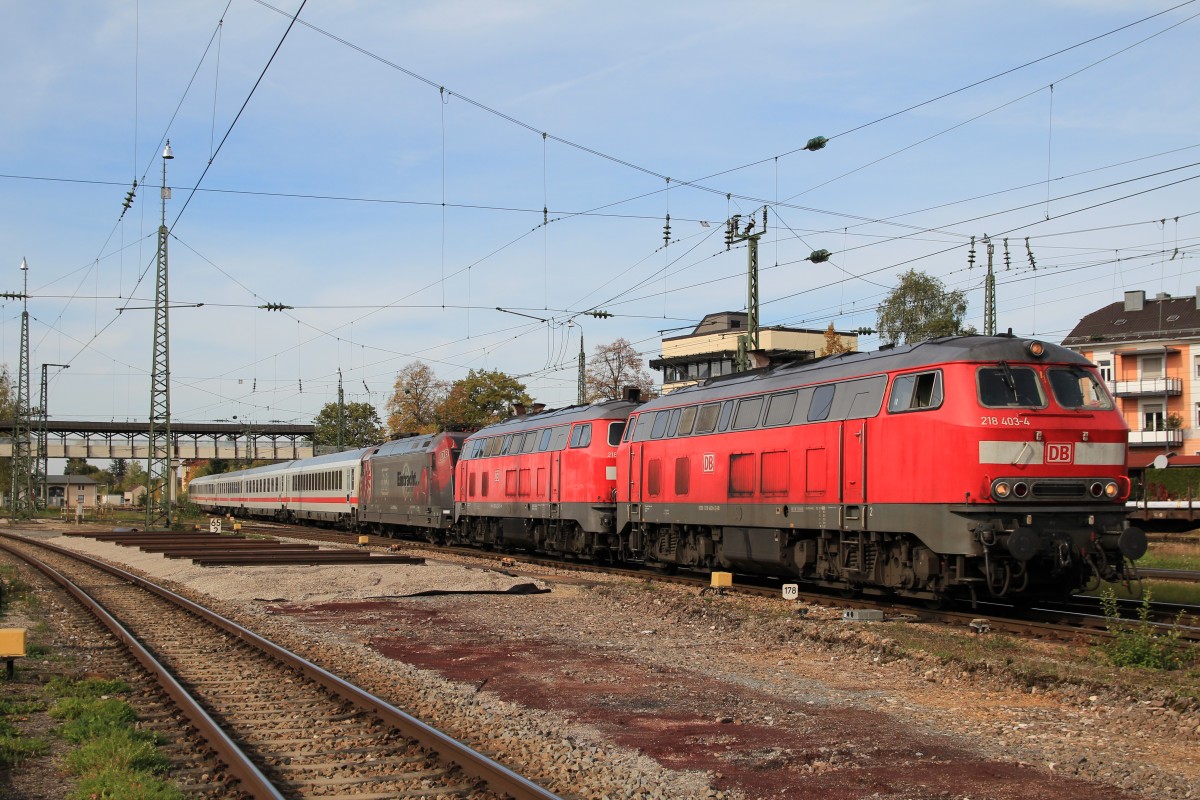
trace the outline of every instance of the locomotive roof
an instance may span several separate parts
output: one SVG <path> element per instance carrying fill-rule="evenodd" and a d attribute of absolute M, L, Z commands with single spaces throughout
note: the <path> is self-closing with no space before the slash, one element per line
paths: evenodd
<path fill-rule="evenodd" d="M 588 405 L 574 405 L 559 409 L 517 416 L 486 427 L 472 434 L 469 438 L 474 439 L 485 436 L 490 436 L 597 419 L 625 419 L 639 404 L 624 400 L 612 400 Z"/>
<path fill-rule="evenodd" d="M 447 437 L 457 437 L 461 440 L 467 439 L 467 434 L 460 432 L 442 432 L 435 434 L 418 435 L 386 442 L 371 451 L 371 457 L 380 457 L 406 453 L 430 451 L 436 447 Z"/>
<path fill-rule="evenodd" d="M 839 354 L 814 360 L 784 362 L 755 370 L 710 378 L 700 383 L 677 390 L 650 403 L 650 407 L 669 406 L 738 396 L 752 392 L 775 391 L 800 385 L 827 382 L 931 366 L 952 362 L 993 363 L 1001 361 L 1014 362 L 1062 363 L 1090 366 L 1091 362 L 1076 352 L 1048 342 L 1042 342 L 1046 349 L 1043 358 L 1035 359 L 1027 351 L 1027 345 L 1034 340 L 1010 336 L 971 335 L 941 338 L 869 352 Z"/>

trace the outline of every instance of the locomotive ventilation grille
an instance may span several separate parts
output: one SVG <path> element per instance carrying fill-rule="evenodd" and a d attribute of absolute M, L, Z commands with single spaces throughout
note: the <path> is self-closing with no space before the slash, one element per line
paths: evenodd
<path fill-rule="evenodd" d="M 1046 481 L 1033 481 L 1031 485 L 1030 493 L 1034 498 L 1043 499 L 1079 499 L 1087 496 L 1087 485 L 1081 481 L 1071 481 L 1067 482 L 1061 481 L 1050 482 Z"/>
<path fill-rule="evenodd" d="M 992 497 L 999 502 L 1017 502 L 1034 500 L 1057 501 L 1081 500 L 1086 501 L 1111 501 L 1119 498 L 1120 490 L 1119 484 L 1111 479 L 1042 479 L 1000 478 L 992 482 Z"/>

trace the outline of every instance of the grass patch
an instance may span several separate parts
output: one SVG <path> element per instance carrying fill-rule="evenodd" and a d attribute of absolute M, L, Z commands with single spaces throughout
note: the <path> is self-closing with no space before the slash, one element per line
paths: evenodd
<path fill-rule="evenodd" d="M 66 757 L 66 767 L 73 774 L 80 776 L 80 782 L 68 796 L 72 800 L 93 800 L 97 798 L 137 798 L 141 800 L 182 800 L 185 796 L 176 786 L 158 776 L 169 769 L 169 762 L 158 750 L 159 738 L 155 733 L 135 729 L 137 718 L 134 709 L 118 696 L 132 690 L 124 680 L 55 678 L 47 686 L 47 692 L 58 699 L 50 710 L 51 717 L 65 721 L 58 732 L 61 737 L 80 746 Z"/>
<path fill-rule="evenodd" d="M 1151 544 L 1146 554 L 1137 561 L 1137 566 L 1150 568 L 1200 571 L 1200 545 L 1192 543 L 1180 542 L 1157 542 Z"/>

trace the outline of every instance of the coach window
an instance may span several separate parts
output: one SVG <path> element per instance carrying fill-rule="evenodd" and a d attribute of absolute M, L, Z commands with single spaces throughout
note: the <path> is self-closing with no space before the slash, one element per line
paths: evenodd
<path fill-rule="evenodd" d="M 548 450 L 553 431 L 552 427 L 542 430 L 537 449 L 540 453 Z"/>
<path fill-rule="evenodd" d="M 607 442 L 610 447 L 615 447 L 619 445 L 623 433 L 626 427 L 626 421 L 618 421 L 609 423 Z"/>
<path fill-rule="evenodd" d="M 740 400 L 738 404 L 732 427 L 735 430 L 743 430 L 753 428 L 757 426 L 761 416 L 763 401 L 762 396 Z"/>
<path fill-rule="evenodd" d="M 694 432 L 698 434 L 711 432 L 716 429 L 717 421 L 720 408 L 720 404 L 713 403 L 700 407 L 697 416 Z"/>
<path fill-rule="evenodd" d="M 657 412 L 650 435 L 652 439 L 661 439 L 666 430 L 669 414 L 665 412 Z"/>
<path fill-rule="evenodd" d="M 764 425 L 769 426 L 783 425 L 790 422 L 795 408 L 797 397 L 797 392 L 788 392 L 772 396 L 769 400 Z"/>
<path fill-rule="evenodd" d="M 587 447 L 590 443 L 591 439 L 591 423 L 584 423 L 576 425 L 572 432 L 570 443 L 570 447 L 575 448 Z"/>
<path fill-rule="evenodd" d="M 719 414 L 718 430 L 722 432 L 728 430 L 730 419 L 731 418 L 734 401 L 730 400 L 723 403 Z"/>
<path fill-rule="evenodd" d="M 942 379 L 940 370 L 930 372 L 897 376 L 893 382 L 888 408 L 890 413 L 899 413 L 910 411 L 935 409 L 941 406 L 943 401 Z"/>
<path fill-rule="evenodd" d="M 666 435 L 670 436 L 674 435 L 678 427 L 678 423 L 681 413 L 681 409 L 677 408 L 671 410 L 670 415 L 667 422 Z"/>
<path fill-rule="evenodd" d="M 676 435 L 681 436 L 690 435 L 693 430 L 698 410 L 698 406 L 690 406 L 682 410 L 676 433 Z"/>
<path fill-rule="evenodd" d="M 977 373 L 979 401 L 984 407 L 1019 407 L 1042 408 L 1046 405 L 1041 384 L 1034 369 L 1026 367 L 1012 367 L 1002 361 L 998 367 L 981 367 Z"/>
<path fill-rule="evenodd" d="M 509 434 L 504 436 L 503 444 L 500 453 L 501 455 L 514 454 L 519 450 L 519 442 L 516 448 L 513 447 L 513 438 L 519 435 L 513 434 Z"/>
<path fill-rule="evenodd" d="M 822 421 L 828 418 L 831 410 L 836 388 L 834 384 L 829 384 L 816 387 L 814 391 L 806 419 L 811 422 Z"/>
<path fill-rule="evenodd" d="M 1059 405 L 1068 409 L 1107 410 L 1112 409 L 1112 402 L 1104 388 L 1093 376 L 1090 372 L 1078 367 L 1052 368 L 1046 372 L 1051 388 Z"/>
<path fill-rule="evenodd" d="M 526 433 L 524 439 L 520 452 L 524 454 L 533 452 L 538 442 L 540 431 L 531 431 Z"/>

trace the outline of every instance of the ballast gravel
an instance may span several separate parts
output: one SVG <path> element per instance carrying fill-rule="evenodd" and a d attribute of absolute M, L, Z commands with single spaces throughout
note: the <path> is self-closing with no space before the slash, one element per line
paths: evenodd
<path fill-rule="evenodd" d="M 522 565 L 518 576 L 473 559 L 430 560 L 424 565 L 337 565 L 313 567 L 203 567 L 85 538 L 52 536 L 53 543 L 118 563 L 197 595 L 208 605 L 476 747 L 564 797 L 591 798 L 987 798 L 1200 798 L 1200 712 L 1153 698 L 1134 698 L 1061 686 L 1048 691 L 1022 686 L 1002 675 L 947 671 L 938 658 L 904 655 L 872 625 L 845 625 L 827 608 L 794 609 L 777 600 L 695 594 L 694 590 Z M 497 594 L 531 582 L 551 592 L 525 595 Z M 460 594 L 413 596 L 431 589 Z"/>

